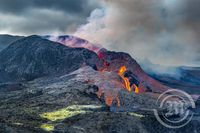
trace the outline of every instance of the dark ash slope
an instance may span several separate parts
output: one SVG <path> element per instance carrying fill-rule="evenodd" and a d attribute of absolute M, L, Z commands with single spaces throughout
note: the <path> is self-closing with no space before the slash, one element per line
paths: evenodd
<path fill-rule="evenodd" d="M 51 76 L 57 74 L 63 74 L 71 72 L 78 69 L 82 66 L 87 65 L 91 66 L 94 68 L 99 61 L 97 55 L 93 52 L 83 48 L 70 48 L 61 44 L 44 39 L 40 38 L 39 36 L 33 35 L 16 41 L 9 46 L 0 53 L 0 74 L 1 72 L 0 82 L 31 80 L 37 78 L 45 76 Z"/>
<path fill-rule="evenodd" d="M 17 40 L 23 38 L 23 36 L 19 36 L 5 35 L 0 35 L 0 51 L 1 51 L 7 47 L 12 43 Z"/>

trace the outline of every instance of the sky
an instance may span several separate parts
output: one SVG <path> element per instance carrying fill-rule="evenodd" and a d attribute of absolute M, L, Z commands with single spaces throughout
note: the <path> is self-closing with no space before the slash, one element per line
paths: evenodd
<path fill-rule="evenodd" d="M 48 34 L 56 35 L 63 34 L 71 34 L 86 39 L 92 43 L 99 44 L 110 50 L 121 51 L 127 52 L 138 61 L 149 62 L 149 61 L 155 64 L 170 66 L 200 66 L 200 0 L 0 0 L 0 34 L 30 35 L 35 34 L 43 35 Z"/>

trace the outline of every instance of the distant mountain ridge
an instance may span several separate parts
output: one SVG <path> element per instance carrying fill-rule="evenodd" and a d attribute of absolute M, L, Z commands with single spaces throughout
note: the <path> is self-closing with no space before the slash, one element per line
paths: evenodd
<path fill-rule="evenodd" d="M 146 61 L 149 63 L 146 63 L 142 64 L 142 67 L 148 75 L 161 82 L 161 83 L 174 88 L 183 90 L 189 93 L 200 93 L 200 67 L 185 67 L 187 66 L 174 67 L 170 66 L 170 67 L 158 65 L 152 64 L 153 63 Z"/>

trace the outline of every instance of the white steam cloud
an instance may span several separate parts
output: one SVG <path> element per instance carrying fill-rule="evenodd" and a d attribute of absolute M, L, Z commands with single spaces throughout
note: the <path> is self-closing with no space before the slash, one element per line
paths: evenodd
<path fill-rule="evenodd" d="M 195 0 L 106 0 L 101 2 L 102 8 L 95 9 L 91 14 L 87 21 L 87 23 L 79 27 L 79 28 L 74 35 L 88 40 L 96 44 L 101 44 L 106 48 L 112 50 L 120 51 L 124 51 L 129 53 L 135 58 L 140 61 L 148 59 L 150 61 L 155 64 L 165 65 L 169 66 L 190 65 L 200 65 L 199 61 L 200 55 L 200 40 L 198 36 L 200 29 L 198 12 L 195 16 L 196 9 L 194 9 L 193 3 L 198 2 Z"/>

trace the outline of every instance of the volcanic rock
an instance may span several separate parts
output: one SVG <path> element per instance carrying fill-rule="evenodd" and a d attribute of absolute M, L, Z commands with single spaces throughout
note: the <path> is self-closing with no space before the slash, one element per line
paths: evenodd
<path fill-rule="evenodd" d="M 151 110 L 156 109 L 159 107 L 154 103 L 156 103 L 156 99 L 153 98 L 147 95 L 143 94 L 136 94 L 132 92 L 130 93 L 124 90 L 120 90 L 118 96 L 118 97 L 120 101 L 120 106 L 117 106 L 116 102 L 113 102 L 111 106 L 110 105 L 110 110 L 113 112 L 133 112 L 137 111 L 138 112 L 144 110 L 142 109 Z"/>
<path fill-rule="evenodd" d="M 16 81 L 26 81 L 45 76 L 53 76 L 57 74 L 65 74 L 76 70 L 82 66 L 86 66 L 87 65 L 91 66 L 95 69 L 97 69 L 97 66 L 101 66 L 100 62 L 96 54 L 93 52 L 83 48 L 71 48 L 58 43 L 47 40 L 35 35 L 34 35 L 19 40 L 13 43 L 7 48 L 3 50 L 0 54 L 0 71 L 1 75 L 0 80 L 1 82 Z"/>

